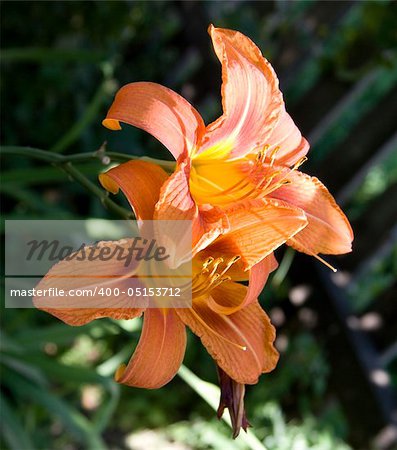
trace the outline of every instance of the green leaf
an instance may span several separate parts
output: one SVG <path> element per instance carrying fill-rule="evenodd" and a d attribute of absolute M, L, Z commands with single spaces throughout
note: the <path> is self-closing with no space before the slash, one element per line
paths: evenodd
<path fill-rule="evenodd" d="M 29 48 L 13 48 L 5 49 L 0 51 L 0 59 L 2 63 L 9 62 L 24 62 L 28 61 L 37 62 L 65 63 L 72 62 L 88 63 L 99 62 L 104 59 L 104 54 L 94 51 L 71 49 L 73 50 L 65 49 L 54 49 L 46 48 L 33 47 Z"/>
<path fill-rule="evenodd" d="M 12 408 L 2 394 L 0 397 L 1 406 L 0 411 L 0 428 L 2 437 L 12 450 L 33 450 L 34 446 L 28 434 L 26 433 L 25 428 Z"/>
<path fill-rule="evenodd" d="M 185 366 L 182 365 L 178 372 L 179 377 L 184 381 L 215 411 L 217 411 L 220 395 L 220 389 L 213 384 L 200 379 Z M 251 450 L 266 450 L 266 448 L 253 433 L 249 428 L 246 433 L 241 433 L 237 439 L 246 443 Z M 224 415 L 222 418 L 231 428 L 232 426 L 229 416 Z"/>
<path fill-rule="evenodd" d="M 85 417 L 80 412 L 73 408 L 66 402 L 57 397 L 47 390 L 43 389 L 31 384 L 19 376 L 9 381 L 9 385 L 13 385 L 14 390 L 18 396 L 25 399 L 29 399 L 34 402 L 41 405 L 51 413 L 58 417 L 75 438 L 84 443 L 87 449 L 92 450 L 105 450 L 106 447 L 102 439 L 95 429 Z"/>
<path fill-rule="evenodd" d="M 79 335 L 85 334 L 96 325 L 92 324 L 88 324 L 81 327 L 69 327 L 62 323 L 57 324 L 39 328 L 26 328 L 22 331 L 14 335 L 13 342 L 18 345 L 22 345 L 25 349 L 41 348 L 46 343 L 51 342 L 59 345 L 72 343 Z"/>

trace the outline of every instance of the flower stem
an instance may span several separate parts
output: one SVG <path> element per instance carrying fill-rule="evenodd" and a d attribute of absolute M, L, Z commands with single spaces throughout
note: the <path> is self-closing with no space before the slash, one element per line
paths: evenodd
<path fill-rule="evenodd" d="M 125 219 L 134 219 L 134 214 L 130 211 L 120 206 L 109 198 L 108 192 L 101 188 L 90 180 L 79 170 L 71 163 L 76 162 L 81 162 L 93 160 L 98 160 L 107 165 L 114 161 L 122 162 L 136 159 L 145 160 L 161 166 L 169 171 L 173 170 L 175 163 L 171 161 L 166 161 L 158 160 L 146 157 L 139 157 L 113 152 L 106 152 L 103 146 L 98 150 L 94 152 L 64 155 L 40 149 L 27 147 L 15 146 L 1 146 L 0 149 L 3 155 L 23 156 L 41 160 L 54 165 L 60 168 L 87 190 L 99 198 L 101 202 L 106 208 Z"/>
<path fill-rule="evenodd" d="M 107 165 L 113 162 L 125 162 L 131 160 L 144 160 L 160 166 L 167 172 L 171 172 L 175 169 L 176 161 L 167 161 L 146 157 L 147 156 L 141 157 L 115 152 L 109 152 L 102 149 L 92 152 L 64 155 L 63 155 L 40 149 L 28 147 L 16 146 L 1 146 L 0 150 L 3 155 L 15 155 L 29 157 L 51 163 L 56 165 L 71 162 L 83 162 L 95 160 L 98 160 Z"/>
<path fill-rule="evenodd" d="M 132 212 L 120 206 L 109 198 L 108 192 L 102 189 L 95 184 L 91 181 L 81 172 L 73 166 L 71 162 L 67 162 L 59 165 L 59 167 L 72 177 L 76 181 L 82 185 L 87 190 L 99 198 L 101 202 L 105 207 L 123 218 L 132 220 L 135 218 Z"/>

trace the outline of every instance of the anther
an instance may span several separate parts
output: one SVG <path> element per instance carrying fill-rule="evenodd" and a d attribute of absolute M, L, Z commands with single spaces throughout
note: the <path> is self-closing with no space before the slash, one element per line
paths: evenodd
<path fill-rule="evenodd" d="M 202 266 L 204 270 L 205 269 L 214 261 L 214 258 L 213 257 L 209 257 L 203 264 Z"/>
<path fill-rule="evenodd" d="M 209 276 L 213 276 L 217 270 L 219 265 L 224 262 L 223 258 L 221 256 L 214 261 L 212 270 Z"/>
<path fill-rule="evenodd" d="M 276 156 L 280 149 L 280 147 L 278 146 L 274 148 L 270 154 L 270 165 L 273 166 Z"/>
<path fill-rule="evenodd" d="M 298 160 L 294 165 L 291 170 L 297 170 L 302 164 L 308 160 L 309 159 L 305 156 L 304 156 Z"/>

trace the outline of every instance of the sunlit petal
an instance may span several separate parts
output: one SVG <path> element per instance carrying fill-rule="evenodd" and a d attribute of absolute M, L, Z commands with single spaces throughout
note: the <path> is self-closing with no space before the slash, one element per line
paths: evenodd
<path fill-rule="evenodd" d="M 244 268 L 248 269 L 255 265 L 307 225 L 306 216 L 302 210 L 284 202 L 271 199 L 257 199 L 238 203 L 225 210 L 230 223 L 230 231 L 217 239 L 211 246 L 211 251 L 221 255 L 239 255 Z"/>
<path fill-rule="evenodd" d="M 200 115 L 191 105 L 188 101 L 172 90 L 158 84 L 149 82 L 137 82 L 126 85 L 119 90 L 103 124 L 103 125 L 112 130 L 117 130 L 121 128 L 119 122 L 123 122 L 142 129 L 154 136 L 171 152 L 176 160 L 181 154 L 190 152 L 197 144 L 204 131 L 204 124 Z"/>
<path fill-rule="evenodd" d="M 99 176 L 100 181 L 104 188 L 116 195 L 120 188 L 128 200 L 136 216 L 140 220 L 153 220 L 154 208 L 159 197 L 160 189 L 168 177 L 167 173 L 159 166 L 145 161 L 129 161 L 111 169 Z"/>
<path fill-rule="evenodd" d="M 277 124 L 266 142 L 267 146 L 266 152 L 270 159 L 273 154 L 276 164 L 283 166 L 291 166 L 294 164 L 307 154 L 310 146 L 306 139 L 302 137 L 301 133 L 293 121 L 289 114 L 285 110 L 284 106 L 281 114 L 277 123 Z"/>
<path fill-rule="evenodd" d="M 216 121 L 207 127 L 207 131 L 199 155 L 200 159 L 229 157 L 234 158 L 243 156 L 254 149 L 265 145 L 277 122 L 283 107 L 282 95 L 278 87 L 278 79 L 269 62 L 264 58 L 256 45 L 247 37 L 239 32 L 220 28 L 216 28 L 211 25 L 209 29 L 215 51 L 222 65 L 222 95 L 223 115 Z"/>
<path fill-rule="evenodd" d="M 203 344 L 211 355 L 225 372 L 238 383 L 249 384 L 256 384 L 261 373 L 273 370 L 278 360 L 278 353 L 272 345 L 275 338 L 275 331 L 268 317 L 257 302 L 251 304 L 231 315 L 223 315 L 215 312 L 203 301 L 195 303 L 192 309 L 177 309 L 177 313 L 181 318 L 201 340 Z"/>
<path fill-rule="evenodd" d="M 353 238 L 353 233 L 348 220 L 324 185 L 318 179 L 294 170 L 289 176 L 290 184 L 281 187 L 272 193 L 272 197 L 285 201 L 304 210 L 307 217 L 308 223 L 307 227 L 294 236 L 292 240 L 286 242 L 299 251 L 311 254 L 323 253 L 326 254 L 343 254 L 351 251 L 351 245 Z"/>

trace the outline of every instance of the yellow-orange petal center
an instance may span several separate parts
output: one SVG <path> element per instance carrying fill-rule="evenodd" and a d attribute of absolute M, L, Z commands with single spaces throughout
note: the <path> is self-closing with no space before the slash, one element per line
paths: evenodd
<path fill-rule="evenodd" d="M 242 158 L 231 161 L 224 159 L 193 157 L 189 183 L 191 195 L 197 204 L 210 204 L 222 207 L 243 199 L 264 197 L 283 185 L 289 183 L 288 174 L 290 170 L 296 170 L 306 159 L 305 157 L 300 159 L 292 168 L 275 166 L 276 155 L 281 148 L 277 147 L 268 152 L 269 146 L 267 145 L 257 153 L 252 153 Z"/>

